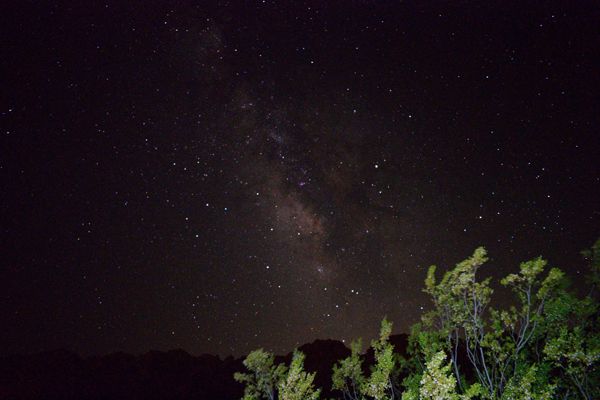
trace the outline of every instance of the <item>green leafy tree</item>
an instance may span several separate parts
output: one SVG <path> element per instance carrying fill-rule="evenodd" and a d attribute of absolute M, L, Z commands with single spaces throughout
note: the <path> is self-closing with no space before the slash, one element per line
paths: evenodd
<path fill-rule="evenodd" d="M 392 323 L 385 318 L 381 322 L 380 336 L 378 340 L 373 340 L 371 344 L 374 351 L 375 360 L 375 364 L 371 371 L 369 378 L 364 381 L 361 386 L 361 393 L 376 400 L 394 399 L 395 395 L 392 380 L 392 375 L 395 365 L 395 361 L 393 345 L 388 341 L 392 330 Z"/>
<path fill-rule="evenodd" d="M 239 382 L 245 384 L 243 400 L 258 400 L 262 399 L 275 400 L 277 395 L 276 391 L 278 386 L 285 376 L 287 368 L 282 364 L 274 365 L 274 355 L 261 349 L 253 351 L 244 359 L 243 363 L 249 373 L 238 372 L 234 374 L 234 379 Z"/>
<path fill-rule="evenodd" d="M 582 252 L 589 264 L 588 282 L 591 288 L 583 298 L 579 298 L 572 292 L 568 291 L 567 284 L 560 288 L 558 295 L 549 301 L 544 311 L 543 328 L 544 333 L 542 350 L 545 362 L 554 369 L 556 392 L 561 398 L 577 397 L 588 399 L 600 398 L 600 347 L 599 316 L 598 292 L 594 290 L 600 280 L 600 240 L 597 240 L 591 248 Z"/>
<path fill-rule="evenodd" d="M 517 373 L 511 377 L 502 395 L 502 400 L 550 400 L 554 398 L 553 395 L 555 389 L 555 385 L 548 384 L 547 374 L 541 372 L 537 365 L 534 364 L 529 367 L 524 374 Z"/>
<path fill-rule="evenodd" d="M 472 256 L 457 264 L 455 268 L 446 272 L 438 283 L 435 274 L 437 266 L 431 266 L 428 271 L 424 291 L 432 297 L 434 308 L 431 312 L 425 314 L 422 319 L 422 327 L 418 341 L 425 346 L 425 340 L 430 348 L 442 348 L 449 353 L 453 373 L 462 390 L 461 372 L 458 359 L 461 336 L 466 340 L 465 350 L 469 353 L 469 359 L 478 377 L 489 389 L 493 384 L 486 373 L 488 368 L 486 361 L 481 352 L 480 343 L 483 338 L 484 323 L 483 316 L 491 298 L 492 290 L 489 286 L 490 278 L 481 282 L 477 281 L 477 273 L 480 267 L 488 260 L 486 250 L 482 247 L 476 249 Z M 426 357 L 430 355 L 431 350 L 423 347 L 423 352 Z"/>
<path fill-rule="evenodd" d="M 295 351 L 286 377 L 280 381 L 279 386 L 280 400 L 315 400 L 319 399 L 320 389 L 315 389 L 313 383 L 315 377 L 315 373 L 309 373 L 304 370 L 304 356 L 303 352 Z"/>
<path fill-rule="evenodd" d="M 360 390 L 365 381 L 362 369 L 362 364 L 363 362 L 361 354 L 362 348 L 362 339 L 357 339 L 351 343 L 351 355 L 348 357 L 335 364 L 333 368 L 332 381 L 332 389 L 335 390 L 341 391 L 344 400 L 358 400 L 361 398 L 361 394 Z"/>
<path fill-rule="evenodd" d="M 581 253 L 588 263 L 589 271 L 587 278 L 590 285 L 590 289 L 587 296 L 598 302 L 600 293 L 599 294 L 598 288 L 600 285 L 600 238 L 588 249 L 584 249 Z"/>
<path fill-rule="evenodd" d="M 519 273 L 509 275 L 501 280 L 501 284 L 510 288 L 518 299 L 516 307 L 510 307 L 508 311 L 492 311 L 492 328 L 486 337 L 486 345 L 494 356 L 498 359 L 499 393 L 501 393 L 511 376 L 516 374 L 519 368 L 519 364 L 525 360 L 528 352 L 544 334 L 544 330 L 539 328 L 543 321 L 543 313 L 549 301 L 553 301 L 564 279 L 564 273 L 557 268 L 550 269 L 546 277 L 542 279 L 541 275 L 548 263 L 540 257 L 533 260 L 521 263 Z M 539 355 L 536 361 L 540 362 Z"/>
<path fill-rule="evenodd" d="M 368 377 L 364 376 L 362 369 L 363 360 L 360 354 L 362 341 L 358 340 L 352 343 L 350 356 L 334 365 L 332 380 L 332 389 L 341 391 L 344 399 L 351 400 L 356 400 L 369 398 L 377 400 L 394 399 L 396 395 L 393 380 L 396 364 L 396 357 L 393 347 L 389 340 L 393 324 L 384 317 L 381 324 L 379 339 L 370 342 L 374 352 L 375 362 Z"/>
<path fill-rule="evenodd" d="M 447 355 L 442 351 L 433 353 L 426 365 L 423 373 L 419 376 L 418 385 L 412 385 L 402 394 L 402 400 L 467 400 L 475 398 L 481 398 L 485 396 L 485 392 L 478 383 L 468 387 L 464 394 L 460 395 L 457 391 L 457 381 L 451 370 L 451 364 L 446 362 Z"/>
<path fill-rule="evenodd" d="M 489 306 L 493 291 L 490 285 L 490 279 L 477 280 L 477 271 L 488 260 L 486 250 L 481 247 L 476 249 L 472 256 L 459 263 L 452 269 L 445 273 L 441 281 L 437 282 L 435 275 L 436 266 L 430 267 L 425 283 L 425 292 L 431 295 L 435 309 L 423 316 L 418 341 L 422 346 L 426 344 L 435 349 L 441 347 L 450 354 L 450 364 L 459 387 L 459 393 L 466 390 L 457 356 L 462 352 L 466 354 L 470 367 L 478 382 L 490 398 L 500 398 L 508 382 L 527 359 L 531 346 L 541 335 L 539 327 L 546 303 L 555 296 L 563 278 L 563 273 L 554 267 L 542 278 L 547 262 L 540 258 L 521 263 L 519 272 L 508 276 L 502 280 L 501 284 L 510 288 L 516 296 L 517 304 L 506 310 L 493 310 Z M 429 350 L 423 349 L 422 353 L 426 356 Z"/>
<path fill-rule="evenodd" d="M 423 342 L 426 338 L 432 348 L 443 347 L 449 354 L 453 372 L 461 389 L 462 387 L 461 374 L 458 362 L 459 347 L 461 335 L 467 340 L 467 347 L 478 376 L 484 379 L 486 366 L 477 347 L 477 342 L 473 338 L 482 338 L 483 320 L 483 314 L 487 307 L 493 290 L 489 286 L 489 278 L 479 283 L 476 278 L 479 268 L 488 260 L 485 248 L 481 247 L 476 249 L 472 256 L 457 264 L 455 268 L 446 272 L 440 282 L 436 282 L 436 266 L 431 266 L 428 271 L 424 291 L 430 295 L 434 303 L 434 309 L 423 316 L 423 328 L 419 341 Z M 424 349 L 425 353 L 432 350 Z"/>
<path fill-rule="evenodd" d="M 600 360 L 600 338 L 598 334 L 585 335 L 581 326 L 578 326 L 573 329 L 562 328 L 559 334 L 548 340 L 544 349 L 544 353 L 553 366 L 560 370 L 563 375 L 568 381 L 584 399 L 589 400 L 600 397 L 598 374 L 597 368 Z"/>
<path fill-rule="evenodd" d="M 423 375 L 422 373 L 412 373 L 403 381 L 403 385 L 405 389 L 402 394 L 401 397 L 402 400 L 419 400 L 420 381 Z"/>
<path fill-rule="evenodd" d="M 490 279 L 478 279 L 478 270 L 488 261 L 485 249 L 480 247 L 471 256 L 446 272 L 440 281 L 436 280 L 436 266 L 429 267 L 424 291 L 432 297 L 434 308 L 422 316 L 421 322 L 412 327 L 407 349 L 408 359 L 396 355 L 389 340 L 393 325 L 386 319 L 382 320 L 379 338 L 371 342 L 375 361 L 368 376 L 364 375 L 361 340 L 352 342 L 350 356 L 333 367 L 332 389 L 340 391 L 344 400 L 394 400 L 400 397 L 404 400 L 505 400 L 600 399 L 600 309 L 597 286 L 600 282 L 600 239 L 592 247 L 582 253 L 588 262 L 591 271 L 588 281 L 591 288 L 583 298 L 570 288 L 564 273 L 556 268 L 548 269 L 545 259 L 537 258 L 521 263 L 518 272 L 507 275 L 500 283 L 514 293 L 514 301 L 507 307 L 496 309 L 490 306 L 493 292 Z M 303 371 L 304 354 L 295 351 L 289 370 L 282 364 L 274 365 L 274 356 L 260 349 L 249 354 L 244 363 L 249 372 L 235 374 L 235 379 L 245 384 L 244 400 L 317 400 L 321 392 L 313 386 L 315 374 Z M 398 376 L 407 375 L 401 384 L 405 389 L 401 396 L 397 386 Z"/>
<path fill-rule="evenodd" d="M 420 382 L 419 399 L 424 400 L 458 400 L 459 397 L 456 391 L 457 380 L 452 373 L 450 364 L 445 363 L 446 357 L 445 353 L 440 351 L 434 354 L 426 365 L 426 369 L 422 377 Z"/>

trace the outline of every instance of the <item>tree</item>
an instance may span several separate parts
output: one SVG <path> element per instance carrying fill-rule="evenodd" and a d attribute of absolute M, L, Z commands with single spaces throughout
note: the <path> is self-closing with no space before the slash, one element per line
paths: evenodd
<path fill-rule="evenodd" d="M 581 253 L 588 262 L 590 271 L 588 276 L 588 280 L 591 286 L 588 296 L 592 297 L 596 294 L 594 292 L 600 285 L 600 238 L 588 249 L 584 249 Z"/>
<path fill-rule="evenodd" d="M 437 282 L 435 275 L 436 266 L 430 267 L 425 283 L 425 292 L 431 295 L 435 309 L 423 316 L 419 342 L 426 341 L 436 343 L 433 348 L 441 347 L 450 354 L 450 362 L 461 393 L 466 390 L 458 360 L 459 353 L 464 352 L 477 381 L 486 391 L 489 398 L 500 398 L 508 382 L 517 372 L 523 362 L 527 362 L 527 353 L 542 333 L 539 328 L 545 306 L 556 294 L 564 275 L 560 270 L 553 268 L 542 278 L 547 262 L 540 258 L 521 263 L 519 272 L 503 278 L 501 284 L 511 288 L 517 299 L 516 304 L 507 310 L 496 310 L 489 307 L 493 291 L 490 285 L 490 278 L 478 281 L 477 276 L 478 269 L 488 261 L 487 254 L 483 247 L 476 249 L 472 256 L 459 263 L 452 269 L 445 273 L 441 281 Z M 424 349 L 422 353 L 426 355 L 428 350 Z"/>
<path fill-rule="evenodd" d="M 319 399 L 320 389 L 315 389 L 313 384 L 315 373 L 309 373 L 304 371 L 304 366 L 303 366 L 305 355 L 301 352 L 295 350 L 286 378 L 280 381 L 279 386 L 280 400 L 315 400 Z"/>
<path fill-rule="evenodd" d="M 553 393 L 555 389 L 555 385 L 548 384 L 547 376 L 539 370 L 538 366 L 536 364 L 529 366 L 524 374 L 518 373 L 511 377 L 502 395 L 502 400 L 550 400 L 554 398 Z"/>
<path fill-rule="evenodd" d="M 250 352 L 243 362 L 244 366 L 248 369 L 249 373 L 244 373 L 238 372 L 234 374 L 234 379 L 239 382 L 245 384 L 244 395 L 243 400 L 257 400 L 261 399 L 276 400 L 276 389 L 284 377 L 287 369 L 283 364 L 274 365 L 274 355 L 261 349 Z"/>
<path fill-rule="evenodd" d="M 332 389 L 341 391 L 344 400 L 358 400 L 361 398 L 361 394 L 360 390 L 365 381 L 362 369 L 362 362 L 363 362 L 361 354 L 362 348 L 362 339 L 357 339 L 351 343 L 351 355 L 348 357 L 335 364 L 333 368 L 332 381 Z"/>
<path fill-rule="evenodd" d="M 405 359 L 396 354 L 389 340 L 393 324 L 384 318 L 381 324 L 379 338 L 371 342 L 375 360 L 369 375 L 364 375 L 361 340 L 351 342 L 351 355 L 333 366 L 332 389 L 340 391 L 345 400 L 394 400 L 400 396 L 396 386 L 399 374 L 409 372 L 402 384 L 405 389 L 401 400 L 505 400 L 600 399 L 600 307 L 596 288 L 600 282 L 600 239 L 591 248 L 582 253 L 589 263 L 591 273 L 588 280 L 591 288 L 583 298 L 570 288 L 564 273 L 556 268 L 547 269 L 547 262 L 540 257 L 521 263 L 518 272 L 507 275 L 499 282 L 513 293 L 514 301 L 507 307 L 496 309 L 490 306 L 493 292 L 490 279 L 479 280 L 478 271 L 488 260 L 484 247 L 477 248 L 471 256 L 446 272 L 440 281 L 436 279 L 436 266 L 429 267 L 424 291 L 431 296 L 434 308 L 422 316 L 421 322 L 412 327 L 407 350 L 409 358 Z M 303 371 L 304 354 L 295 351 L 289 369 L 281 364 L 274 366 L 274 356 L 260 349 L 249 354 L 244 363 L 249 372 L 235 374 L 236 380 L 245 383 L 244 400 L 317 400 L 321 392 L 313 386 L 315 374 Z"/>
<path fill-rule="evenodd" d="M 389 339 L 392 329 L 392 323 L 385 318 L 381 322 L 380 336 L 378 340 L 373 340 L 371 344 L 374 351 L 375 359 L 375 364 L 368 379 L 362 383 L 361 392 L 365 395 L 371 397 L 376 400 L 394 399 L 394 392 L 391 377 L 395 364 L 393 344 L 389 343 Z"/>
<path fill-rule="evenodd" d="M 482 247 L 476 249 L 471 257 L 457 264 L 455 268 L 445 273 L 441 281 L 437 283 L 435 274 L 436 266 L 431 266 L 428 271 L 424 292 L 431 296 L 434 304 L 434 309 L 422 317 L 423 327 L 419 341 L 423 341 L 425 337 L 431 342 L 442 342 L 433 346 L 437 348 L 442 347 L 450 354 L 450 359 L 454 375 L 462 390 L 461 373 L 458 360 L 460 341 L 461 336 L 465 338 L 466 342 L 465 350 L 469 353 L 469 358 L 479 379 L 485 387 L 492 389 L 493 384 L 490 380 L 486 361 L 481 351 L 480 343 L 483 338 L 484 321 L 483 316 L 491 298 L 492 290 L 489 286 L 490 278 L 478 283 L 476 274 L 481 266 L 488 260 L 486 250 Z M 429 351 L 424 349 L 424 354 Z"/>
<path fill-rule="evenodd" d="M 598 333 L 586 335 L 582 326 L 577 326 L 572 329 L 568 329 L 565 325 L 557 335 L 548 340 L 544 349 L 544 353 L 553 366 L 560 370 L 567 382 L 571 384 L 584 399 L 590 400 L 600 395 L 598 374 L 597 367 L 600 360 L 600 337 Z"/>
<path fill-rule="evenodd" d="M 362 370 L 361 342 L 360 339 L 352 343 L 351 348 L 351 355 L 334 366 L 332 380 L 333 382 L 332 389 L 341 391 L 344 399 L 353 400 L 357 400 L 365 398 L 371 398 L 377 400 L 395 399 L 395 393 L 392 378 L 396 364 L 395 356 L 393 346 L 388 340 L 392 330 L 392 323 L 385 318 L 381 322 L 380 334 L 378 339 L 371 342 L 371 346 L 374 352 L 375 362 L 368 377 L 364 376 Z"/>
<path fill-rule="evenodd" d="M 445 353 L 440 351 L 434 354 L 426 365 L 426 369 L 421 379 L 420 384 L 419 399 L 424 400 L 458 400 L 458 395 L 456 392 L 456 386 L 457 382 L 451 371 L 451 364 L 445 364 L 446 357 Z"/>
<path fill-rule="evenodd" d="M 477 397 L 485 396 L 485 392 L 478 383 L 472 385 L 460 396 L 457 391 L 457 382 L 451 370 L 451 364 L 446 362 L 447 357 L 443 350 L 432 354 L 424 369 L 418 380 L 418 385 L 409 387 L 408 390 L 403 393 L 402 400 L 468 400 Z"/>
<path fill-rule="evenodd" d="M 600 372 L 598 366 L 600 362 L 600 333 L 598 329 L 600 316 L 599 312 L 600 308 L 593 289 L 597 282 L 598 267 L 600 252 L 596 249 L 592 249 L 587 252 L 583 252 L 590 262 L 591 275 L 589 281 L 592 288 L 585 297 L 579 298 L 574 294 L 562 288 L 557 296 L 547 305 L 544 315 L 545 344 L 542 349 L 545 359 L 557 372 L 560 378 L 556 380 L 557 392 L 566 397 L 571 393 L 577 394 L 586 400 L 600 397 Z M 593 245 L 598 247 L 600 240 Z"/>

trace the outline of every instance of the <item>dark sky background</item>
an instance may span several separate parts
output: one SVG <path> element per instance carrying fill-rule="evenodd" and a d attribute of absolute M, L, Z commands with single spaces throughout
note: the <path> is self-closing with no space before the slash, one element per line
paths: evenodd
<path fill-rule="evenodd" d="M 372 338 L 384 314 L 395 322 L 395 332 L 406 332 L 429 304 L 421 290 L 427 265 L 438 264 L 442 270 L 469 256 L 476 246 L 486 245 L 492 259 L 482 272 L 497 278 L 516 270 L 519 262 L 542 254 L 580 284 L 584 270 L 579 253 L 600 235 L 600 5 L 594 1 L 404 1 L 276 1 L 203 2 L 5 2 L 2 6 L 2 87 L 0 165 L 1 179 L 0 353 L 28 353 L 64 347 L 85 354 L 179 348 L 195 353 L 242 354 L 260 346 L 282 353 L 316 338 Z"/>

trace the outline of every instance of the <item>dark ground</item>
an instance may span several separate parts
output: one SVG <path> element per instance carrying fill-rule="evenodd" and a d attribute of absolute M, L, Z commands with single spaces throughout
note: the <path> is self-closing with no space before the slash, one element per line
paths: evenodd
<path fill-rule="evenodd" d="M 205 354 L 195 357 L 182 350 L 175 350 L 166 352 L 152 351 L 138 356 L 122 353 L 83 358 L 72 352 L 59 350 L 31 355 L 16 355 L 0 358 L 0 399 L 132 399 L 159 399 L 230 400 L 242 398 L 243 387 L 232 379 L 235 371 L 243 371 L 242 358 L 229 357 L 222 359 L 217 356 Z M 333 340 L 318 340 L 298 347 L 306 355 L 305 369 L 316 373 L 315 385 L 323 389 L 323 398 L 329 398 L 335 395 L 328 390 L 331 386 L 331 370 L 335 362 L 349 355 L 350 351 L 342 342 Z M 390 339 L 398 352 L 406 348 L 406 335 L 396 335 Z M 292 353 L 277 357 L 277 362 L 289 362 Z M 370 351 L 366 353 L 366 366 L 372 362 L 373 355 Z"/>

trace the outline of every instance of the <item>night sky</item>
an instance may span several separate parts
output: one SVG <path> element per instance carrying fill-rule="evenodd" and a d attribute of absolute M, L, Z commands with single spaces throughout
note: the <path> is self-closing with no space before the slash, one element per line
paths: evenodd
<path fill-rule="evenodd" d="M 63 347 L 84 355 L 182 348 L 191 353 L 242 354 L 260 346 L 283 354 L 317 338 L 373 338 L 384 314 L 395 322 L 394 332 L 406 332 L 430 303 L 421 291 L 427 267 L 435 263 L 444 269 L 467 257 L 479 244 L 487 247 L 492 260 L 482 273 L 498 278 L 517 269 L 519 262 L 540 255 L 567 271 L 577 286 L 582 280 L 584 263 L 578 253 L 600 236 L 600 6 L 595 1 L 388 1 L 265 1 L 203 2 L 79 2 L 67 3 L 14 1 L 2 6 L 2 82 L 0 164 L 2 183 L 0 198 L 0 354 L 39 352 Z"/>

